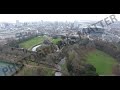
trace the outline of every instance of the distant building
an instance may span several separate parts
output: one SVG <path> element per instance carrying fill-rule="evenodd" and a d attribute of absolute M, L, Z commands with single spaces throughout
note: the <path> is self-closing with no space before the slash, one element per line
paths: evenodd
<path fill-rule="evenodd" d="M 102 38 L 102 36 L 104 33 L 105 29 L 99 26 L 93 27 L 92 26 L 90 27 L 86 26 L 88 27 L 85 26 L 80 29 L 81 35 L 83 35 L 83 36 L 88 38 L 91 39 L 98 39 Z"/>
<path fill-rule="evenodd" d="M 96 27 L 85 27 L 81 28 L 81 32 L 84 34 L 99 33 L 102 33 L 106 30 L 103 28 L 98 26 Z"/>
<path fill-rule="evenodd" d="M 20 24 L 19 20 L 16 20 L 16 25 L 19 26 Z"/>
<path fill-rule="evenodd" d="M 6 40 L 0 40 L 0 45 L 4 45 L 8 42 Z"/>

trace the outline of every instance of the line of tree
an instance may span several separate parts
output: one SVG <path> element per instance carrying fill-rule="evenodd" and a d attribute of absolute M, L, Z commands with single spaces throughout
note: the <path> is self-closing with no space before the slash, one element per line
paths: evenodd
<path fill-rule="evenodd" d="M 105 52 L 106 53 L 117 59 L 119 62 L 120 60 L 120 50 L 114 43 L 102 41 L 103 40 L 95 40 L 94 43 L 97 49 L 98 49 Z"/>
<path fill-rule="evenodd" d="M 67 47 L 64 47 L 64 49 L 62 51 L 66 58 L 66 62 L 68 71 L 71 76 L 98 76 L 98 74 L 96 72 L 96 68 L 92 65 L 87 63 L 85 58 L 85 54 L 84 50 L 87 49 L 85 47 L 81 46 L 78 44 L 73 44 L 75 45 L 71 45 Z"/>
<path fill-rule="evenodd" d="M 11 38 L 8 38 L 7 40 L 7 44 L 5 44 L 11 47 L 20 48 L 19 44 L 23 42 L 27 41 L 33 38 L 37 37 L 37 35 L 32 35 L 32 36 L 25 38 L 16 40 Z"/>

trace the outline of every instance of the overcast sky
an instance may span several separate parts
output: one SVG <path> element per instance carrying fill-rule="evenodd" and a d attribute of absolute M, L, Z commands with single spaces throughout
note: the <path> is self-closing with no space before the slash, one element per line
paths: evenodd
<path fill-rule="evenodd" d="M 15 23 L 17 19 L 18 20 L 21 22 L 37 21 L 42 21 L 40 20 L 47 21 L 76 21 L 74 20 L 81 21 L 85 21 L 83 20 L 87 21 L 92 20 L 92 21 L 96 21 L 103 20 L 105 18 L 110 16 L 111 15 L 113 14 L 0 14 L 0 22 L 10 22 Z M 120 21 L 120 14 L 115 14 L 115 15 L 118 21 L 119 19 Z"/>

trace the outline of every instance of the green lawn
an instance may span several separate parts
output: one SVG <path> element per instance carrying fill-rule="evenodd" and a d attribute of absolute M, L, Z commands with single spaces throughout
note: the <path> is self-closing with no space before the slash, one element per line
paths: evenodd
<path fill-rule="evenodd" d="M 60 38 L 56 38 L 58 39 L 52 39 L 52 41 L 54 44 L 58 44 L 56 43 L 62 39 Z"/>
<path fill-rule="evenodd" d="M 32 47 L 41 43 L 47 38 L 43 36 L 39 36 L 41 37 L 36 37 L 27 41 L 23 42 L 19 44 L 20 46 L 20 47 L 30 50 L 32 49 Z M 51 41 L 55 44 L 58 44 L 56 43 L 62 39 L 60 38 L 56 39 L 52 39 Z"/>
<path fill-rule="evenodd" d="M 43 42 L 45 38 L 42 36 L 38 37 L 36 37 L 27 41 L 26 41 L 22 43 L 20 43 L 20 47 L 27 49 L 30 49 L 28 50 L 32 49 L 32 47 Z"/>
<path fill-rule="evenodd" d="M 94 51 L 88 53 L 87 58 L 88 63 L 90 63 L 95 66 L 96 70 L 99 75 L 112 75 L 112 69 L 115 64 L 117 64 L 117 61 L 113 58 L 107 54 L 103 52 L 98 50 L 94 50 Z"/>

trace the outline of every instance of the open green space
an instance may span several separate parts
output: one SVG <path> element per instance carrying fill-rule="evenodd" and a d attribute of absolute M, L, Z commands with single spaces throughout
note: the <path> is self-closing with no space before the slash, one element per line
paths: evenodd
<path fill-rule="evenodd" d="M 20 43 L 20 47 L 31 50 L 33 46 L 37 45 L 43 42 L 45 38 L 42 36 L 38 37 L 36 37 L 27 41 Z"/>
<path fill-rule="evenodd" d="M 21 48 L 25 48 L 26 49 L 31 50 L 33 46 L 43 43 L 43 41 L 47 38 L 49 37 L 40 36 L 39 37 L 35 37 L 29 40 L 23 42 L 19 44 Z M 60 38 L 56 38 L 58 39 L 51 39 L 51 40 L 54 44 L 58 44 L 56 43 L 62 39 Z"/>
<path fill-rule="evenodd" d="M 113 66 L 117 64 L 117 61 L 109 55 L 103 52 L 98 50 L 93 50 L 95 51 L 92 51 L 88 53 L 86 58 L 88 63 L 92 64 L 96 69 L 96 72 L 100 75 L 112 75 Z"/>
<path fill-rule="evenodd" d="M 60 38 L 56 38 L 58 39 L 52 39 L 52 41 L 54 44 L 58 44 L 56 43 L 62 39 Z"/>

